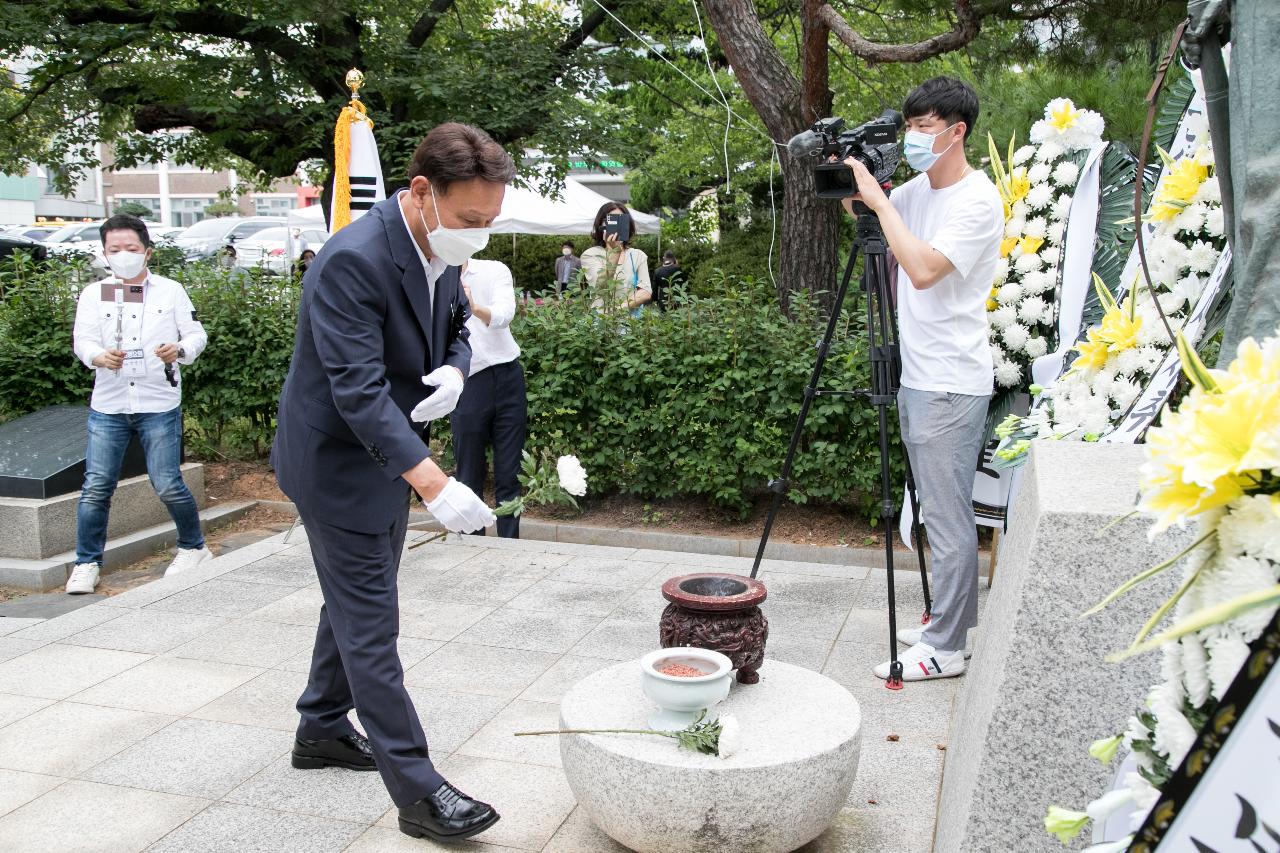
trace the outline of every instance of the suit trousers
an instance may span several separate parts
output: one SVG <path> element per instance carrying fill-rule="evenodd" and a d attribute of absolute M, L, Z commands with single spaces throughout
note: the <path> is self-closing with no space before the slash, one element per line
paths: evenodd
<path fill-rule="evenodd" d="M 396 806 L 405 807 L 435 792 L 444 780 L 432 764 L 421 723 L 403 683 L 403 668 L 396 649 L 399 627 L 397 577 L 407 527 L 408 501 L 403 512 L 390 522 L 385 532 L 374 534 L 355 533 L 317 520 L 302 506 L 298 507 L 307 533 L 324 600 L 319 619 L 308 684 L 296 705 L 302 718 L 296 736 L 305 739 L 331 739 L 354 732 L 347 713 L 354 707 L 373 749 L 378 770 Z"/>
<path fill-rule="evenodd" d="M 985 421 L 990 397 L 901 388 L 897 400 L 902 439 L 913 471 L 931 555 L 932 619 L 923 632 L 922 641 L 939 650 L 954 651 L 965 649 L 967 633 L 977 622 L 978 588 L 978 542 L 972 504 L 973 482 L 985 435 Z"/>
<path fill-rule="evenodd" d="M 519 360 L 489 366 L 468 378 L 458 404 L 450 417 L 456 466 L 456 478 L 478 494 L 482 495 L 487 473 L 486 450 L 492 446 L 496 503 L 500 503 L 520 496 L 519 473 L 527 429 L 527 399 L 524 373 Z M 498 536 L 506 538 L 519 538 L 519 518 L 515 516 L 500 516 L 496 524 Z M 474 531 L 483 536 L 484 530 Z"/>

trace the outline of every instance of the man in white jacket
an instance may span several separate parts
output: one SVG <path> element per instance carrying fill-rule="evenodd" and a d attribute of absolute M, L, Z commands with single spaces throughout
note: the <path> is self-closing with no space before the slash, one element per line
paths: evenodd
<path fill-rule="evenodd" d="M 143 447 L 150 482 L 177 525 L 179 553 L 165 574 L 181 572 L 212 556 L 203 539 L 196 501 L 181 477 L 182 418 L 179 364 L 191 364 L 205 348 L 208 338 L 183 287 L 177 281 L 149 273 L 147 266 L 152 253 L 149 231 L 138 217 L 122 214 L 109 218 L 100 228 L 105 257 L 114 277 L 88 285 L 80 294 L 73 335 L 76 356 L 97 374 L 90 404 L 85 480 L 77 508 L 77 560 L 66 586 L 67 594 L 93 593 L 100 575 L 111 499 L 116 487 L 123 457 L 135 434 Z"/>

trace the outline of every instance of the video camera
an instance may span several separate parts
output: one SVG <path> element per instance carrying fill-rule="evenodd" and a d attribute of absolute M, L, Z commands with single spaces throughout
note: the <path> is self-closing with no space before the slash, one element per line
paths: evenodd
<path fill-rule="evenodd" d="M 896 137 L 904 122 L 901 112 L 887 108 L 879 117 L 847 131 L 843 130 L 845 121 L 838 117 L 820 119 L 808 130 L 794 136 L 787 144 L 787 150 L 794 157 L 815 157 L 819 161 L 814 167 L 816 193 L 819 198 L 845 198 L 857 193 L 851 169 L 842 161 L 851 156 L 862 163 L 881 185 L 887 183 L 896 170 L 900 155 Z"/>

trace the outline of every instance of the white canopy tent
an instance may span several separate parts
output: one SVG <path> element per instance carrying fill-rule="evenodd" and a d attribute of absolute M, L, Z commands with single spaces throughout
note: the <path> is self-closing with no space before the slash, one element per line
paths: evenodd
<path fill-rule="evenodd" d="M 492 228 L 494 233 L 555 235 L 590 234 L 598 208 L 611 200 L 571 178 L 566 178 L 559 199 L 550 199 L 529 188 L 507 187 L 501 212 Z M 660 233 L 659 217 L 631 209 L 636 233 Z"/>

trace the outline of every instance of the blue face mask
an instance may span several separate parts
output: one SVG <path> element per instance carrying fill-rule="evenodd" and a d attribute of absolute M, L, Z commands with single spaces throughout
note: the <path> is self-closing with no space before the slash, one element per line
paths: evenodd
<path fill-rule="evenodd" d="M 921 131 L 908 131 L 904 138 L 904 156 L 910 166 L 917 171 L 926 172 L 953 146 L 955 141 L 942 152 L 934 153 L 933 148 L 934 142 L 937 136 L 944 134 L 957 125 L 953 124 L 937 134 L 928 134 Z"/>

